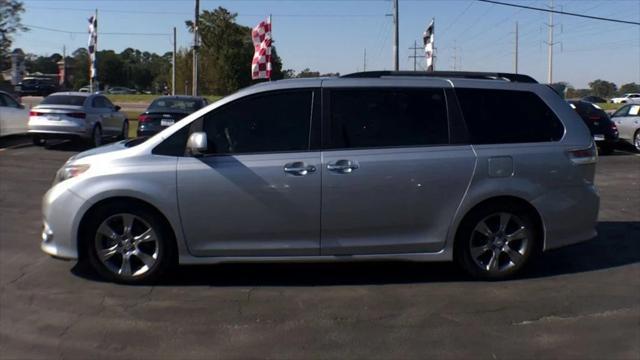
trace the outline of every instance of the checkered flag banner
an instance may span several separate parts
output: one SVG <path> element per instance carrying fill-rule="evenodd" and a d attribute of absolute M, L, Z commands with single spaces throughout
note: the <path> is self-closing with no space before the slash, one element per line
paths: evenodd
<path fill-rule="evenodd" d="M 272 42 L 271 23 L 270 17 L 266 20 L 259 23 L 256 27 L 252 29 L 252 39 L 255 51 L 253 57 L 251 69 L 252 75 L 252 79 L 270 79 L 272 70 L 271 59 L 271 46 Z"/>
<path fill-rule="evenodd" d="M 88 51 L 90 59 L 90 78 L 96 78 L 97 74 L 96 63 L 97 39 L 98 34 L 97 31 L 97 16 L 93 15 L 88 19 L 89 23 L 89 29 L 88 31 L 90 35 L 88 42 Z"/>
<path fill-rule="evenodd" d="M 423 35 L 423 39 L 426 59 L 427 71 L 434 71 L 434 20 L 432 20 L 425 31 Z"/>

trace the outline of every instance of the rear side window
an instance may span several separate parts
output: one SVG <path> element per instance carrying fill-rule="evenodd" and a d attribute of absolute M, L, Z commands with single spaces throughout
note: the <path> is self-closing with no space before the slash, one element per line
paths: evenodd
<path fill-rule="evenodd" d="M 472 143 L 479 144 L 522 143 L 559 141 L 564 133 L 563 125 L 551 110 L 534 92 L 522 91 L 457 88 L 456 93 L 465 119 Z"/>
<path fill-rule="evenodd" d="M 310 133 L 310 127 L 312 115 L 312 104 L 314 92 L 310 89 L 297 90 L 267 93 L 237 100 L 209 113 L 202 118 L 202 131 L 206 132 L 210 154 L 231 154 L 309 151 Z"/>
<path fill-rule="evenodd" d="M 336 89 L 330 91 L 330 149 L 393 147 L 401 147 L 435 145 L 448 143 L 448 125 L 446 107 L 446 102 L 443 89 Z"/>
<path fill-rule="evenodd" d="M 54 96 L 49 96 L 43 99 L 41 103 L 43 105 L 61 105 L 82 106 L 84 104 L 86 97 L 82 96 L 66 95 L 56 95 Z"/>

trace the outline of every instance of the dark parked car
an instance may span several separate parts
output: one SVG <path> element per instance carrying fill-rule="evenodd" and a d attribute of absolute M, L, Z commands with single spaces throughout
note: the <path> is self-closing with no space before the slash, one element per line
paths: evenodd
<path fill-rule="evenodd" d="M 172 125 L 176 122 L 190 114 L 202 108 L 207 105 L 207 101 L 204 97 L 184 96 L 162 96 L 154 100 L 149 106 L 143 114 L 139 115 L 138 119 L 137 136 L 149 136 L 159 132 L 165 128 Z"/>
<path fill-rule="evenodd" d="M 587 96 L 580 99 L 583 101 L 591 103 L 607 103 L 607 100 L 603 98 L 596 96 Z"/>
<path fill-rule="evenodd" d="M 614 148 L 619 139 L 619 135 L 618 130 L 615 124 L 605 112 L 598 106 L 590 102 L 579 100 L 569 101 L 570 106 L 578 113 L 584 122 L 589 128 L 594 139 L 599 148 L 601 154 L 611 154 Z"/>
<path fill-rule="evenodd" d="M 58 87 L 55 80 L 46 78 L 26 78 L 17 84 L 16 88 L 16 92 L 21 96 L 29 95 L 42 96 L 46 96 L 57 91 Z"/>

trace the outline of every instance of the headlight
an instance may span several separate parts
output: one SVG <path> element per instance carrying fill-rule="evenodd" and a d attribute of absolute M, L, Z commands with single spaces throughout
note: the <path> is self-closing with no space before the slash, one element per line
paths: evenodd
<path fill-rule="evenodd" d="M 54 180 L 54 185 L 61 182 L 66 180 L 77 176 L 87 171 L 90 166 L 86 164 L 79 164 L 75 165 L 66 165 L 59 169 Z"/>

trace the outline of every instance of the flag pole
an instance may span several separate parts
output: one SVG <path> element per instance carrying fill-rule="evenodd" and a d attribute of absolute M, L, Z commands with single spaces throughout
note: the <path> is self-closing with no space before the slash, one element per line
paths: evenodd
<path fill-rule="evenodd" d="M 269 25 L 271 36 L 271 47 L 272 47 L 271 51 L 273 51 L 273 29 L 272 18 L 272 14 L 270 14 L 269 17 Z M 269 79 L 270 83 L 272 81 L 272 77 L 270 74 Z M 272 69 L 271 71 L 273 71 Z"/>
<path fill-rule="evenodd" d="M 98 10 L 96 7 L 95 12 L 95 22 L 96 26 L 95 29 L 96 35 L 95 48 L 94 63 L 93 68 L 94 66 L 94 74 L 97 75 L 97 63 L 98 35 L 98 25 L 99 27 L 98 20 Z M 96 91 L 99 91 L 99 83 L 97 80 L 97 76 L 95 76 Z"/>

